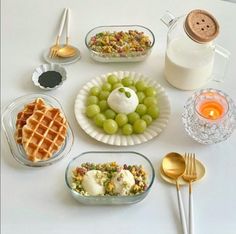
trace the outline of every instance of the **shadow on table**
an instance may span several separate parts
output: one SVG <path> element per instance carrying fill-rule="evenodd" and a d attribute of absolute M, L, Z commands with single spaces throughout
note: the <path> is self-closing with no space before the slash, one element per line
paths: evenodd
<path fill-rule="evenodd" d="M 6 138 L 4 134 L 2 132 L 1 137 L 2 140 L 1 145 L 1 158 L 2 162 L 3 162 L 9 166 L 13 168 L 18 170 L 22 170 L 22 171 L 28 168 L 24 166 L 17 162 L 14 158 L 11 152 Z"/>

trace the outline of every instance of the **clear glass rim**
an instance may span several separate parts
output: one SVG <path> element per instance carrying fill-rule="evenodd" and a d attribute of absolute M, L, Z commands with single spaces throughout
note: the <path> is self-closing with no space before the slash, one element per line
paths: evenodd
<path fill-rule="evenodd" d="M 222 115 L 221 117 L 220 115 L 220 120 L 221 119 L 226 118 L 224 117 L 228 114 L 229 110 L 229 103 L 227 99 L 228 95 L 227 95 L 220 90 L 216 89 L 203 89 L 199 91 L 198 91 L 196 95 L 195 93 L 194 104 L 194 110 L 198 115 L 207 120 L 209 120 L 205 116 L 201 114 L 197 108 L 197 99 L 202 95 L 205 93 L 211 93 L 209 92 L 215 93 L 223 98 L 225 102 L 227 105 L 227 109 Z M 219 119 L 214 119 L 216 120 L 210 120 L 212 121 L 218 121 Z"/>
<path fill-rule="evenodd" d="M 95 51 L 91 50 L 87 42 L 89 40 L 87 40 L 90 33 L 94 30 L 101 28 L 106 28 L 104 27 L 110 28 L 121 27 L 125 28 L 132 27 L 138 27 L 143 28 L 148 31 L 149 31 L 152 36 L 152 43 L 148 49 L 146 50 L 148 51 L 154 46 L 155 42 L 155 37 L 153 32 L 148 28 L 142 25 L 105 25 L 101 26 L 98 26 L 93 28 L 89 31 L 88 32 L 86 35 L 85 40 L 86 47 L 91 51 L 94 51 L 92 52 L 99 54 L 97 55 L 102 54 Z M 104 52 L 103 55 L 105 55 Z M 114 57 L 115 59 L 115 56 Z"/>
<path fill-rule="evenodd" d="M 86 151 L 73 158 L 68 164 L 65 173 L 65 181 L 67 186 L 70 191 L 71 192 L 84 199 L 107 199 L 113 199 L 118 198 L 116 197 L 123 198 L 138 197 L 148 193 L 151 188 L 155 178 L 155 171 L 153 166 L 151 162 L 147 157 L 140 153 L 133 151 Z M 152 173 L 152 177 L 150 182 L 147 188 L 144 192 L 135 195 L 125 196 L 84 196 L 72 189 L 68 180 L 67 177 L 69 170 L 71 164 L 77 159 L 82 156 L 87 154 L 91 154 L 92 153 L 96 154 L 111 153 L 115 153 L 119 154 L 124 153 L 129 153 L 139 155 L 139 156 L 144 158 L 147 161 L 151 168 Z"/>
<path fill-rule="evenodd" d="M 139 57 L 146 56 L 150 53 L 148 52 L 152 49 L 151 47 L 149 48 L 144 52 L 138 52 L 140 51 L 135 52 L 132 52 L 128 53 L 124 56 L 116 56 L 114 55 L 119 55 L 118 53 L 111 55 L 113 54 L 106 53 L 102 53 L 92 50 L 89 48 L 90 51 L 95 55 L 99 57 L 106 58 L 119 59 L 124 58 L 122 59 L 133 58 Z"/>

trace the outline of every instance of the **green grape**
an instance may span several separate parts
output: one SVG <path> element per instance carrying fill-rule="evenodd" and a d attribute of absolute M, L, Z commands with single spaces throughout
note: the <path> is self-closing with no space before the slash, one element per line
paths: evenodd
<path fill-rule="evenodd" d="M 107 82 L 111 84 L 112 85 L 113 85 L 118 82 L 119 82 L 119 80 L 117 76 L 113 74 L 109 75 L 107 78 Z"/>
<path fill-rule="evenodd" d="M 94 121 L 95 123 L 98 127 L 102 127 L 103 125 L 103 123 L 106 119 L 105 115 L 100 113 L 99 113 L 94 117 Z"/>
<path fill-rule="evenodd" d="M 106 100 L 102 100 L 98 102 L 98 106 L 99 106 L 101 111 L 104 111 L 108 109 L 108 104 Z"/>
<path fill-rule="evenodd" d="M 113 134 L 117 132 L 118 128 L 118 126 L 116 122 L 112 119 L 108 119 L 103 122 L 103 127 L 104 131 L 108 134 Z"/>
<path fill-rule="evenodd" d="M 102 86 L 102 90 L 109 91 L 111 91 L 112 87 L 113 86 L 109 83 L 104 83 Z"/>
<path fill-rule="evenodd" d="M 146 83 L 144 81 L 140 80 L 141 81 L 137 81 L 135 85 L 136 89 L 139 91 L 144 91 L 146 88 Z"/>
<path fill-rule="evenodd" d="M 87 105 L 97 104 L 99 99 L 98 98 L 97 96 L 89 96 L 87 99 Z"/>
<path fill-rule="evenodd" d="M 107 119 L 115 119 L 116 115 L 116 114 L 113 110 L 109 109 L 108 109 L 104 112 L 104 116 L 105 115 Z"/>
<path fill-rule="evenodd" d="M 127 86 L 132 86 L 133 85 L 133 81 L 131 77 L 124 77 L 121 81 L 124 86 L 129 87 Z"/>
<path fill-rule="evenodd" d="M 145 130 L 147 125 L 145 121 L 141 119 L 139 119 L 135 121 L 133 125 L 133 128 L 134 132 L 140 134 L 138 133 L 143 133 Z"/>
<path fill-rule="evenodd" d="M 117 115 L 115 119 L 115 120 L 117 123 L 119 127 L 120 127 L 127 123 L 128 122 L 128 118 L 127 115 L 120 113 L 118 114 Z"/>
<path fill-rule="evenodd" d="M 94 117 L 94 116 L 100 112 L 100 109 L 98 105 L 94 104 L 87 106 L 86 111 L 86 115 L 90 118 Z"/>
<path fill-rule="evenodd" d="M 123 87 L 124 86 L 120 83 L 117 83 L 112 86 L 112 90 L 116 89 L 117 88 Z"/>
<path fill-rule="evenodd" d="M 146 97 L 143 102 L 145 106 L 146 105 L 148 107 L 152 105 L 157 105 L 157 99 L 154 97 Z"/>
<path fill-rule="evenodd" d="M 100 92 L 100 88 L 96 86 L 95 86 L 91 88 L 89 92 L 91 94 L 89 95 L 98 96 Z"/>
<path fill-rule="evenodd" d="M 127 135 L 131 135 L 133 132 L 133 128 L 131 124 L 125 124 L 122 128 L 122 134 Z"/>
<path fill-rule="evenodd" d="M 145 114 L 147 110 L 147 107 L 143 104 L 139 104 L 136 109 L 136 112 L 141 116 Z"/>
<path fill-rule="evenodd" d="M 99 100 L 106 100 L 108 97 L 110 93 L 109 91 L 103 90 L 102 90 L 99 95 L 98 98 L 99 96 Z"/>
<path fill-rule="evenodd" d="M 159 113 L 160 113 L 159 109 L 156 105 L 152 105 L 148 107 L 147 114 L 149 115 L 154 119 L 158 118 L 159 117 Z"/>
<path fill-rule="evenodd" d="M 139 103 L 142 104 L 146 96 L 145 96 L 144 92 L 143 92 L 140 91 L 136 93 L 137 96 L 139 100 Z"/>
<path fill-rule="evenodd" d="M 145 89 L 145 95 L 148 97 L 155 97 L 157 93 L 156 89 L 152 87 L 149 87 Z"/>
<path fill-rule="evenodd" d="M 147 123 L 145 124 L 150 125 L 152 121 L 152 117 L 150 115 L 144 114 L 146 115 L 143 115 L 141 119 L 142 119 Z"/>
<path fill-rule="evenodd" d="M 129 114 L 128 115 L 128 121 L 131 125 L 132 124 L 137 120 L 141 118 L 140 117 L 138 113 L 134 112 L 133 112 Z"/>
<path fill-rule="evenodd" d="M 128 88 L 132 89 L 135 93 L 137 90 L 135 86 L 128 86 Z"/>

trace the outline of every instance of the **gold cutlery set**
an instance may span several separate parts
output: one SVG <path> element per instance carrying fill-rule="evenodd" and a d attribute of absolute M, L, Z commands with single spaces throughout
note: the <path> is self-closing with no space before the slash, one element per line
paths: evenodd
<path fill-rule="evenodd" d="M 49 57 L 52 58 L 58 57 L 59 58 L 68 58 L 76 56 L 79 52 L 78 49 L 73 46 L 72 47 L 69 43 L 70 33 L 70 10 L 69 8 L 65 8 L 61 21 L 58 34 L 56 38 L 56 43 L 50 48 Z M 60 40 L 63 30 L 65 26 L 65 22 L 66 24 L 66 44 L 60 44 Z"/>
<path fill-rule="evenodd" d="M 160 169 L 160 173 L 162 178 L 169 183 L 175 184 L 176 186 L 178 202 L 179 212 L 181 222 L 183 229 L 184 234 L 190 233 L 188 234 L 194 234 L 194 207 L 193 203 L 192 182 L 199 180 L 203 177 L 205 173 L 205 169 L 201 162 L 197 160 L 195 154 L 187 153 L 183 156 L 177 153 L 173 152 L 168 154 L 163 158 L 162 163 Z M 188 229 L 187 225 L 184 209 L 182 198 L 180 190 L 180 185 L 189 184 L 189 199 L 188 222 Z M 181 179 L 181 184 L 180 182 Z"/>

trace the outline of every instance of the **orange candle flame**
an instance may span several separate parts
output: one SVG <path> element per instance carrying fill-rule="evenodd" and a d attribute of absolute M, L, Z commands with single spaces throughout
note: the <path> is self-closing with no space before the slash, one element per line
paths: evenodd
<path fill-rule="evenodd" d="M 224 108 L 222 104 L 214 100 L 210 100 L 212 101 L 207 101 L 201 104 L 199 108 L 199 111 L 201 115 L 205 118 L 212 120 L 216 120 L 222 117 L 224 113 Z"/>

